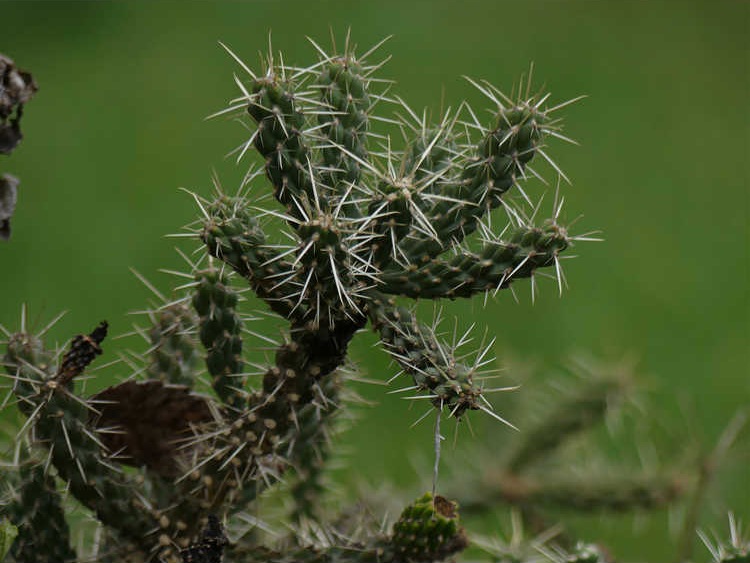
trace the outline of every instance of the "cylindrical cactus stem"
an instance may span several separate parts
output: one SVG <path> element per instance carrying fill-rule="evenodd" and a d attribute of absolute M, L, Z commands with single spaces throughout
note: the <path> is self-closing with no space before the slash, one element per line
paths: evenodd
<path fill-rule="evenodd" d="M 297 204 L 302 200 L 312 201 L 316 199 L 313 186 L 315 180 L 310 177 L 309 172 L 310 149 L 304 137 L 305 117 L 297 107 L 295 96 L 295 84 L 278 76 L 273 68 L 266 75 L 253 80 L 248 108 L 248 113 L 256 122 L 258 127 L 254 140 L 255 149 L 266 159 L 266 173 L 274 188 L 274 195 L 290 216 L 298 219 L 303 218 Z"/>
<path fill-rule="evenodd" d="M 197 323 L 197 317 L 188 304 L 181 302 L 177 302 L 153 312 L 151 316 L 152 324 L 148 332 L 151 343 L 151 347 L 149 351 L 149 363 L 147 371 L 150 378 L 157 379 L 166 383 L 190 386 L 193 384 L 198 365 L 199 357 L 198 348 L 194 333 Z"/>
<path fill-rule="evenodd" d="M 101 456 L 101 446 L 94 433 L 86 424 L 89 414 L 87 406 L 72 394 L 73 377 L 82 370 L 82 362 L 91 356 L 84 348 L 88 337 L 74 338 L 73 346 L 58 370 L 51 362 L 52 355 L 45 350 L 42 341 L 31 334 L 19 333 L 10 336 L 5 361 L 8 372 L 16 378 L 15 392 L 19 399 L 18 405 L 34 426 L 34 438 L 49 448 L 49 456 L 60 478 L 67 482 L 70 492 L 84 505 L 95 512 L 100 521 L 118 530 L 122 537 L 142 546 L 153 529 L 154 523 L 149 514 L 150 502 L 139 495 L 133 479 L 113 469 Z"/>
<path fill-rule="evenodd" d="M 24 333 L 15 333 L 8 341 L 6 352 L 3 358 L 3 363 L 8 374 L 14 377 L 14 393 L 19 399 L 17 405 L 22 414 L 29 418 L 34 417 L 34 422 L 38 414 L 40 396 L 43 392 L 46 382 L 53 379 L 56 366 L 54 364 L 54 354 L 45 348 L 42 340 L 33 335 Z"/>
<path fill-rule="evenodd" d="M 394 262 L 403 264 L 408 259 L 401 250 L 401 242 L 409 233 L 420 216 L 415 217 L 413 213 L 415 204 L 414 199 L 419 197 L 407 179 L 403 183 L 396 181 L 391 183 L 381 182 L 377 194 L 373 197 L 368 209 L 368 215 L 370 219 L 367 226 L 373 237 L 370 247 L 372 251 L 372 261 L 375 267 L 383 269 Z"/>
<path fill-rule="evenodd" d="M 296 522 L 319 519 L 321 512 L 320 501 L 325 491 L 324 472 L 328 460 L 331 454 L 331 435 L 335 432 L 334 425 L 340 409 L 340 392 L 342 384 L 338 370 L 321 378 L 316 389 L 318 397 L 313 401 L 302 407 L 296 415 L 299 430 L 294 442 L 290 455 L 296 474 L 296 481 L 290 489 L 294 504 L 291 519 Z"/>
<path fill-rule="evenodd" d="M 364 325 L 364 317 L 355 321 L 340 321 L 332 331 L 325 326 L 313 331 L 298 327 L 292 329 L 291 340 L 277 349 L 274 367 L 270 368 L 264 376 L 261 390 L 249 398 L 246 409 L 236 418 L 228 421 L 224 431 L 214 433 L 209 441 L 197 436 L 195 441 L 201 457 L 196 458 L 194 470 L 189 472 L 189 479 L 181 480 L 181 490 L 188 497 L 197 499 L 208 509 L 218 510 L 223 507 L 231 512 L 243 510 L 266 485 L 276 481 L 287 465 L 295 463 L 296 443 L 300 432 L 298 415 L 304 407 L 319 398 L 316 390 L 322 380 L 344 362 L 348 344 L 354 333 Z M 171 510 L 176 516 L 182 513 L 183 505 L 178 503 Z"/>
<path fill-rule="evenodd" d="M 518 474 L 531 465 L 551 454 L 573 435 L 589 428 L 602 421 L 609 407 L 624 394 L 629 383 L 627 378 L 611 376 L 591 377 L 578 389 L 569 396 L 562 399 L 555 408 L 548 411 L 543 419 L 520 435 L 518 444 L 507 460 L 505 465 L 510 473 Z"/>
<path fill-rule="evenodd" d="M 657 474 L 609 474 L 605 475 L 586 475 L 579 477 L 557 477 L 548 474 L 543 479 L 519 478 L 507 475 L 497 479 L 498 490 L 490 485 L 484 488 L 482 493 L 488 506 L 494 500 L 520 505 L 553 507 L 581 511 L 598 511 L 605 510 L 618 512 L 639 509 L 649 510 L 662 508 L 683 494 L 688 485 L 688 481 L 683 475 Z"/>
<path fill-rule="evenodd" d="M 322 324 L 332 328 L 339 319 L 353 318 L 362 314 L 360 292 L 366 284 L 357 273 L 359 264 L 354 264 L 353 256 L 340 228 L 327 213 L 300 224 L 297 233 L 300 240 L 298 244 L 295 261 L 297 265 L 297 278 L 304 280 L 299 288 L 290 287 L 290 291 L 295 291 L 289 296 L 296 301 L 295 309 L 302 308 L 305 312 L 301 318 L 312 331 Z"/>
<path fill-rule="evenodd" d="M 266 245 L 266 237 L 256 218 L 248 213 L 249 202 L 241 198 L 233 198 L 221 196 L 206 210 L 208 215 L 200 236 L 211 255 L 223 261 L 249 282 L 250 286 L 258 296 L 265 301 L 274 312 L 286 318 L 301 318 L 307 310 L 306 304 L 296 307 L 296 303 L 290 296 L 289 286 L 299 286 L 301 283 L 295 273 L 294 266 Z"/>
<path fill-rule="evenodd" d="M 415 136 L 410 140 L 405 152 L 402 167 L 405 173 L 412 181 L 414 185 L 419 186 L 421 194 L 441 196 L 433 199 L 425 196 L 423 211 L 427 216 L 432 217 L 439 213 L 440 208 L 447 203 L 458 203 L 445 201 L 446 191 L 455 190 L 459 180 L 455 176 L 462 157 L 462 151 L 452 130 L 452 122 L 446 119 L 440 128 L 434 128 L 421 126 L 413 130 Z"/>
<path fill-rule="evenodd" d="M 456 191 L 461 184 L 461 165 L 465 163 L 464 151 L 460 148 L 452 131 L 453 123 L 447 113 L 446 117 L 439 128 L 429 128 L 422 122 L 418 128 L 405 122 L 402 128 L 411 130 L 414 136 L 409 142 L 404 155 L 400 173 L 402 185 L 409 186 L 409 202 L 413 209 L 411 214 L 416 220 L 410 229 L 409 237 L 400 244 L 403 257 L 388 269 L 400 270 L 399 266 L 405 262 L 417 263 L 431 257 L 425 253 L 419 256 L 412 249 L 424 244 L 437 245 L 436 248 L 447 248 L 451 241 L 440 237 L 452 231 L 438 221 L 451 207 L 472 204 L 459 199 Z"/>
<path fill-rule="evenodd" d="M 488 471 L 471 487 L 461 486 L 461 504 L 465 511 L 472 513 L 494 511 L 502 503 L 526 509 L 550 508 L 585 512 L 602 510 L 617 512 L 636 510 L 652 510 L 664 508 L 690 488 L 691 478 L 677 472 L 646 473 L 635 472 L 627 474 L 619 472 L 605 474 L 595 473 L 577 476 L 571 476 L 547 472 L 537 477 L 513 474 L 499 470 Z"/>
<path fill-rule="evenodd" d="M 70 545 L 70 535 L 62 505 L 62 501 L 53 476 L 47 473 L 43 463 L 35 463 L 26 458 L 18 467 L 18 482 L 14 488 L 13 495 L 8 511 L 12 522 L 18 527 L 18 536 L 11 548 L 11 555 L 17 562 L 38 561 L 41 553 L 46 561 L 77 561 L 76 551 Z"/>
<path fill-rule="evenodd" d="M 321 382 L 345 361 L 347 345 L 353 334 L 364 325 L 364 317 L 351 321 L 339 321 L 333 330 L 322 327 L 312 332 L 304 328 L 293 328 L 290 341 L 277 350 L 275 367 L 269 370 L 264 377 L 262 392 L 249 404 L 256 421 L 256 430 L 262 430 L 265 425 L 264 433 L 271 431 L 279 438 L 284 438 L 289 430 L 293 434 L 285 438 L 292 446 L 292 452 L 300 431 L 297 427 L 297 415 L 301 409 L 315 400 L 320 398 L 318 390 Z"/>
<path fill-rule="evenodd" d="M 339 197 L 343 197 L 349 189 L 360 181 L 362 162 L 367 159 L 367 143 L 368 115 L 372 105 L 368 90 L 368 81 L 361 63 L 354 58 L 353 54 L 346 54 L 342 56 L 334 56 L 324 61 L 318 76 L 316 86 L 320 91 L 322 107 L 317 119 L 322 128 L 320 133 L 330 144 L 322 148 L 323 163 L 325 168 L 321 174 L 321 181 Z M 357 205 L 347 205 L 345 211 L 346 217 L 356 217 L 358 213 Z"/>
<path fill-rule="evenodd" d="M 414 261 L 435 256 L 448 248 L 451 243 L 461 242 L 464 238 L 476 230 L 479 220 L 490 211 L 499 206 L 503 195 L 524 176 L 527 163 L 534 157 L 543 143 L 546 132 L 552 127 L 547 112 L 540 108 L 537 99 L 521 100 L 509 107 L 499 106 L 495 119 L 495 125 L 490 129 L 483 130 L 483 138 L 474 148 L 474 154 L 467 160 L 458 158 L 456 164 L 463 168 L 459 182 L 452 185 L 445 183 L 442 198 L 436 200 L 428 214 L 439 237 L 433 238 L 418 237 L 405 241 L 404 250 Z"/>
<path fill-rule="evenodd" d="M 195 273 L 196 284 L 192 303 L 199 316 L 199 333 L 201 341 L 206 350 L 206 363 L 209 373 L 212 377 L 212 386 L 219 397 L 227 406 L 238 409 L 246 403 L 245 379 L 243 375 L 242 344 L 242 321 L 236 310 L 239 295 L 229 286 L 229 279 L 221 270 L 213 267 Z"/>
<path fill-rule="evenodd" d="M 452 348 L 440 341 L 430 328 L 418 322 L 409 309 L 396 305 L 395 300 L 375 293 L 368 307 L 368 313 L 374 328 L 379 332 L 381 340 L 388 351 L 406 373 L 412 377 L 415 384 L 415 392 L 425 392 L 435 407 L 448 409 L 451 415 L 460 418 L 467 410 L 486 409 L 479 402 L 482 388 L 473 381 L 474 369 L 455 359 Z"/>
<path fill-rule="evenodd" d="M 508 240 L 486 241 L 484 247 L 478 252 L 467 251 L 447 259 L 440 257 L 432 258 L 423 263 L 417 263 L 398 272 L 391 269 L 383 274 L 384 284 L 379 288 L 383 293 L 403 295 L 414 298 L 447 298 L 470 297 L 478 293 L 508 288 L 515 279 L 531 277 L 539 268 L 552 267 L 559 268 L 558 257 L 570 244 L 570 238 L 565 229 L 551 220 L 540 227 L 528 226 L 517 227 Z"/>

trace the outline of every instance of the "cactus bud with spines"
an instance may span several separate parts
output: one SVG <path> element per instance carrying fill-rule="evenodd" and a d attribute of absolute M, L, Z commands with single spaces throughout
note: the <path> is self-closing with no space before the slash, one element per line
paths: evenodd
<path fill-rule="evenodd" d="M 325 492 L 320 479 L 328 453 L 332 425 L 341 406 L 344 382 L 339 373 L 353 336 L 370 323 L 386 351 L 411 380 L 410 387 L 437 409 L 459 419 L 474 409 L 491 412 L 480 377 L 492 344 L 480 350 L 473 361 L 457 348 L 464 342 L 445 342 L 434 324 L 422 322 L 404 300 L 468 298 L 505 289 L 518 278 L 532 278 L 540 269 L 552 269 L 561 283 L 559 256 L 577 239 L 558 223 L 559 206 L 550 220 L 534 223 L 512 198 L 532 171 L 529 164 L 544 151 L 546 138 L 560 127 L 543 97 L 527 91 L 512 101 L 488 85 L 476 85 L 494 104 L 491 126 L 482 125 L 465 103 L 432 123 L 399 100 L 389 98 L 375 75 L 380 66 L 358 56 L 348 42 L 344 52 L 330 55 L 316 45 L 321 60 L 307 68 L 288 67 L 269 58 L 263 73 L 250 72 L 246 83 L 238 79 L 242 94 L 229 109 L 249 116 L 256 128 L 241 150 L 255 149 L 280 210 L 256 211 L 256 199 L 245 192 L 260 183 L 258 173 L 248 174 L 251 184 L 232 197 L 218 189 L 213 200 L 195 196 L 201 210 L 200 226 L 194 231 L 210 260 L 196 263 L 179 297 L 151 312 L 146 382 L 128 380 L 84 401 L 75 396 L 75 380 L 85 365 L 70 371 L 64 385 L 56 386 L 56 361 L 39 339 L 25 332 L 11 336 L 6 361 L 23 414 L 29 417 L 37 450 L 45 451 L 70 491 L 114 532 L 107 535 L 107 553 L 126 554 L 138 561 L 179 561 L 179 550 L 195 542 L 209 513 L 228 518 L 244 511 L 291 467 L 301 478 L 292 488 L 293 517 L 301 523 L 318 517 L 318 497 Z M 230 554 L 267 553 L 267 561 L 385 562 L 446 560 L 467 545 L 452 502 L 427 494 L 404 511 L 392 534 L 376 534 L 363 542 L 332 536 L 329 545 L 297 546 L 298 554 L 279 554 L 247 539 L 226 547 Z M 244 282 L 270 310 L 290 323 L 287 335 L 262 373 L 257 388 L 250 387 L 243 343 L 243 319 L 234 283 Z M 376 106 L 393 102 L 399 106 L 396 121 L 405 136 L 402 149 L 374 130 Z M 291 245 L 277 245 L 267 217 L 281 218 Z M 497 233 L 490 215 L 501 207 L 510 220 L 509 232 Z M 201 355 L 211 382 L 210 395 L 196 394 L 202 380 Z M 120 470 L 118 456 L 139 470 L 138 476 Z M 134 430 L 151 427 L 151 440 L 132 435 Z M 117 439 L 98 437 L 115 431 Z"/>
<path fill-rule="evenodd" d="M 406 507 L 398 520 L 393 526 L 393 532 L 390 541 L 398 557 L 410 562 L 420 562 L 441 560 L 463 549 L 469 544 L 463 528 L 459 527 L 457 504 L 445 498 L 427 493 L 412 504 Z"/>

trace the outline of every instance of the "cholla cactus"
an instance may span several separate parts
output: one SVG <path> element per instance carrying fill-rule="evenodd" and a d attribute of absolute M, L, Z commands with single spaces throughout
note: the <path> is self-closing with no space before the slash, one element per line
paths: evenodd
<path fill-rule="evenodd" d="M 329 453 L 332 424 L 341 403 L 342 375 L 348 346 L 355 333 L 369 324 L 410 382 L 407 387 L 439 414 L 459 418 L 479 409 L 499 418 L 483 395 L 482 373 L 492 343 L 469 355 L 459 350 L 471 337 L 442 341 L 435 323 L 421 323 L 404 299 L 456 299 L 501 292 L 517 280 L 547 268 L 563 286 L 560 256 L 575 240 L 558 221 L 560 206 L 556 201 L 551 218 L 537 223 L 522 208 L 529 199 L 521 185 L 529 176 L 538 176 L 531 162 L 542 159 L 562 174 L 545 152 L 549 137 L 563 137 L 555 113 L 545 94 L 532 94 L 526 85 L 511 99 L 486 82 L 474 83 L 492 104 L 493 120 L 485 126 L 466 103 L 433 123 L 388 94 L 389 84 L 374 77 L 380 65 L 367 62 L 375 48 L 360 58 L 348 44 L 342 53 L 330 55 L 317 46 L 319 62 L 303 69 L 283 65 L 269 55 L 265 68 L 256 74 L 236 59 L 249 76 L 235 79 L 242 93 L 224 113 L 249 115 L 256 127 L 239 149 L 241 155 L 253 148 L 263 160 L 262 168 L 252 169 L 237 196 L 218 191 L 212 200 L 196 196 L 202 216 L 193 232 L 210 257 L 194 267 L 189 284 L 150 313 L 151 327 L 143 333 L 151 345 L 144 358 L 148 381 L 131 379 L 86 399 L 74 392 L 75 379 L 101 351 L 107 323 L 74 340 L 62 360 L 25 328 L 9 336 L 5 362 L 19 407 L 27 419 L 16 451 L 19 470 L 10 481 L 10 508 L 21 533 L 10 554 L 16 563 L 34 560 L 31 551 L 46 560 L 73 560 L 57 491 L 58 482 L 94 515 L 103 528 L 96 561 L 191 561 L 220 556 L 221 542 L 202 548 L 198 537 L 208 520 L 207 538 L 222 538 L 215 515 L 230 522 L 285 473 L 296 474 L 294 518 L 302 525 L 319 518 L 320 473 Z M 392 530 L 383 529 L 359 539 L 331 534 L 315 545 L 297 545 L 282 552 L 260 546 L 254 535 L 240 538 L 225 549 L 231 561 L 428 561 L 449 559 L 467 544 L 453 502 L 429 494 L 407 508 Z M 247 330 L 231 277 L 240 277 L 271 310 L 289 322 L 288 335 L 255 388 L 243 351 Z M 392 102 L 398 107 L 394 122 L 405 137 L 403 148 L 373 130 L 376 107 Z M 257 209 L 264 175 L 280 209 Z M 214 391 L 200 396 L 191 389 L 200 382 L 201 354 Z M 52 515 L 56 533 L 48 534 L 35 523 L 42 506 Z M 291 244 L 276 243 L 267 226 L 280 219 Z M 498 233 L 498 216 L 508 217 L 508 225 Z"/>

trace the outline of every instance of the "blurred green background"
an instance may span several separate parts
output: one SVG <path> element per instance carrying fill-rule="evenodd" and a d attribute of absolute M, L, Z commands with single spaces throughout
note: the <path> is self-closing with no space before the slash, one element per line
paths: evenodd
<path fill-rule="evenodd" d="M 583 350 L 608 359 L 634 354 L 652 396 L 648 412 L 666 432 L 655 441 L 674 457 L 683 447 L 674 436 L 690 436 L 711 445 L 736 411 L 750 403 L 748 264 L 748 146 L 749 6 L 747 2 L 546 1 L 530 2 L 296 2 L 2 2 L 0 50 L 35 75 L 41 88 L 23 118 L 24 141 L 12 156 L 0 158 L 1 168 L 22 180 L 11 242 L 0 244 L 0 325 L 17 329 L 22 303 L 28 303 L 33 326 L 41 327 L 62 310 L 70 311 L 50 332 L 60 342 L 106 318 L 115 334 L 129 330 L 128 312 L 143 308 L 150 294 L 128 269 L 138 269 L 165 290 L 175 281 L 156 270 L 182 267 L 173 239 L 163 238 L 196 217 L 194 203 L 179 186 L 209 195 L 212 169 L 231 192 L 247 168 L 223 156 L 242 142 L 245 129 L 229 119 L 203 120 L 237 94 L 231 75 L 241 70 L 216 43 L 221 39 L 256 69 L 270 30 L 287 63 L 310 64 L 316 56 L 305 35 L 328 47 L 331 28 L 341 43 L 348 27 L 362 52 L 387 35 L 394 35 L 382 52 L 394 55 L 380 75 L 397 81 L 394 91 L 416 108 L 428 106 L 434 113 L 465 98 L 481 109 L 485 101 L 461 76 L 484 77 L 507 92 L 533 60 L 537 85 L 546 84 L 557 103 L 584 93 L 589 98 L 564 110 L 567 134 L 580 141 L 581 147 L 553 144 L 550 151 L 574 183 L 564 187 L 568 220 L 585 213 L 575 226 L 578 232 L 601 228 L 606 242 L 578 245 L 576 259 L 565 263 L 569 288 L 560 300 L 553 282 L 546 282 L 532 307 L 527 286 L 519 291 L 519 304 L 505 294 L 483 309 L 481 299 L 448 304 L 444 312 L 487 325 L 497 337 L 498 364 L 527 365 L 537 379 L 574 352 Z M 361 422 L 343 437 L 354 469 L 343 477 L 418 491 L 430 485 L 427 459 L 431 457 L 430 423 L 405 431 L 421 412 L 378 386 L 364 386 L 360 392 L 380 406 L 360 410 Z M 667 513 L 646 517 L 574 519 L 574 526 L 585 538 L 606 540 L 621 558 L 666 562 L 675 549 L 667 532 Z M 699 524 L 725 531 L 727 509 L 750 521 L 747 456 L 734 455 L 722 470 Z M 395 371 L 368 333 L 353 344 L 351 353 L 370 379 L 387 380 Z M 474 416 L 475 437 L 462 431 L 459 440 L 489 443 L 507 438 L 510 431 Z M 111 359 L 126 344 L 112 340 L 106 350 Z M 536 199 L 545 188 L 534 182 L 527 189 Z M 471 457 L 461 460 L 472 471 Z"/>

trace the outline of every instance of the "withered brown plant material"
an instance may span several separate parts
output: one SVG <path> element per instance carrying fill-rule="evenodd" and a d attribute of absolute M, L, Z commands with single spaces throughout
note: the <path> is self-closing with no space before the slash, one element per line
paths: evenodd
<path fill-rule="evenodd" d="M 200 541 L 186 549 L 181 551 L 181 556 L 184 563 L 221 563 L 224 547 L 229 543 L 222 526 L 218 519 L 215 515 L 209 515 L 207 525 L 202 531 Z"/>
<path fill-rule="evenodd" d="M 20 122 L 23 112 L 23 107 L 32 97 L 38 89 L 36 82 L 30 73 L 17 68 L 12 60 L 0 53 L 0 154 L 11 154 L 22 138 L 20 127 Z"/>
<path fill-rule="evenodd" d="M 94 396 L 90 402 L 99 413 L 92 416 L 93 425 L 102 432 L 99 437 L 107 449 L 117 456 L 117 460 L 121 463 L 138 467 L 145 466 L 164 477 L 177 477 L 181 469 L 179 461 L 193 452 L 190 443 L 193 436 L 191 426 L 209 423 L 213 418 L 205 398 L 192 394 L 187 386 L 169 385 L 157 380 L 138 381 L 130 380 L 106 389 Z"/>
<path fill-rule="evenodd" d="M 10 221 L 14 213 L 17 199 L 17 187 L 20 180 L 9 174 L 0 174 L 0 240 L 6 240 L 10 239 L 11 229 Z"/>
<path fill-rule="evenodd" d="M 69 350 L 64 356 L 55 378 L 58 384 L 64 385 L 78 375 L 82 373 L 87 366 L 102 352 L 100 345 L 107 335 L 108 323 L 103 321 L 88 335 L 80 334 L 74 337 Z"/>
<path fill-rule="evenodd" d="M 28 102 L 37 90 L 38 86 L 30 73 L 18 69 L 10 58 L 0 53 L 0 154 L 10 154 L 17 146 L 23 137 L 20 127 L 24 104 Z M 18 179 L 8 174 L 0 174 L 0 240 L 9 240 L 11 232 L 10 220 L 16 208 Z"/>

